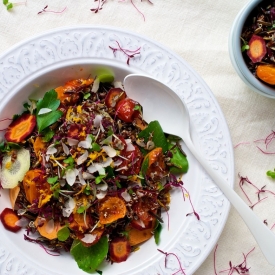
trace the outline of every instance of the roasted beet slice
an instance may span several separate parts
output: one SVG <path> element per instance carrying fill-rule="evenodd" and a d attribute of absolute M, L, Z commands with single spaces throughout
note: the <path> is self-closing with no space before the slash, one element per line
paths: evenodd
<path fill-rule="evenodd" d="M 9 142 L 14 142 L 16 143 L 21 142 L 31 134 L 33 130 L 36 125 L 36 119 L 34 115 L 28 114 L 23 114 L 18 118 L 11 123 L 7 129 L 6 133 L 5 134 L 5 139 Z"/>
<path fill-rule="evenodd" d="M 247 52 L 247 54 L 253 63 L 256 63 L 261 61 L 265 55 L 267 51 L 266 49 L 266 45 L 264 39 L 261 37 L 253 34 L 249 42 L 249 49 Z"/>
<path fill-rule="evenodd" d="M 131 251 L 131 247 L 129 242 L 126 237 L 123 237 L 114 239 L 110 242 L 109 249 L 109 253 L 111 261 L 118 263 L 125 261 L 126 261 Z"/>
<path fill-rule="evenodd" d="M 13 210 L 9 208 L 5 208 L 2 212 L 0 216 L 1 220 L 2 223 L 4 227 L 8 230 L 12 232 L 16 232 L 20 230 L 21 228 L 21 227 L 16 225 L 16 222 L 19 221 L 20 218 L 17 215 Z"/>
<path fill-rule="evenodd" d="M 111 88 L 106 96 L 105 101 L 105 105 L 109 108 L 114 108 L 118 102 L 126 98 L 126 93 L 120 88 Z"/>

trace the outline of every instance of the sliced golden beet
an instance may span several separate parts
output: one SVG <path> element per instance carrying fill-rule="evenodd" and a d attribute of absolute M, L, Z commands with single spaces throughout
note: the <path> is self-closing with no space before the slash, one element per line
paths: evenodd
<path fill-rule="evenodd" d="M 85 232 L 89 227 L 92 223 L 92 218 L 88 215 L 87 214 L 85 217 L 83 213 L 79 213 L 75 212 L 77 213 L 73 213 L 73 220 L 74 221 L 70 222 L 69 227 L 71 229 L 74 231 L 81 233 Z"/>
<path fill-rule="evenodd" d="M 258 78 L 267 83 L 271 85 L 275 85 L 275 66 L 273 65 L 259 65 L 256 70 L 256 74 Z"/>
<path fill-rule="evenodd" d="M 247 54 L 253 63 L 256 63 L 261 61 L 265 55 L 267 51 L 266 49 L 266 45 L 264 39 L 261 37 L 253 34 L 249 42 L 249 49 L 247 52 Z"/>
<path fill-rule="evenodd" d="M 52 191 L 50 189 L 50 184 L 46 181 L 46 177 L 44 173 L 41 169 L 32 169 L 34 170 L 29 170 L 26 174 L 23 180 L 23 185 L 25 193 L 27 200 L 32 204 L 34 200 L 38 200 L 39 202 L 38 206 L 39 208 L 49 201 L 52 195 Z"/>
<path fill-rule="evenodd" d="M 120 237 L 122 238 L 117 238 L 111 241 L 109 247 L 109 252 L 110 258 L 112 262 L 120 263 L 121 262 L 126 261 L 131 251 L 131 247 L 129 241 L 124 237 Z"/>
<path fill-rule="evenodd" d="M 88 247 L 89 247 L 97 243 L 100 239 L 104 231 L 104 228 L 96 228 L 90 233 L 84 234 L 84 238 L 83 236 L 80 238 L 79 239 L 83 245 L 83 246 Z"/>
<path fill-rule="evenodd" d="M 16 232 L 20 230 L 22 228 L 18 226 L 17 227 L 16 222 L 20 219 L 17 215 L 13 210 L 9 208 L 5 208 L 2 212 L 0 216 L 1 221 L 4 227 L 8 230 L 12 232 Z"/>
<path fill-rule="evenodd" d="M 64 227 L 63 225 L 62 227 L 58 221 L 49 220 L 45 220 L 47 219 L 38 216 L 34 222 L 35 225 L 40 235 L 50 240 L 56 239 L 58 231 Z"/>
<path fill-rule="evenodd" d="M 46 149 L 47 145 L 48 144 L 44 142 L 42 138 L 38 136 L 35 140 L 33 145 L 34 151 L 36 155 L 39 159 L 42 159 L 41 155 L 41 151 L 42 152 Z"/>
<path fill-rule="evenodd" d="M 128 239 L 131 246 L 133 246 L 138 245 L 150 239 L 154 234 L 154 232 L 155 222 L 153 222 L 150 228 L 142 230 L 138 230 L 138 229 L 131 226 L 127 226 L 126 229 L 128 232 Z"/>
<path fill-rule="evenodd" d="M 14 210 L 16 200 L 20 191 L 20 187 L 18 186 L 15 187 L 9 190 L 9 195 L 12 208 Z"/>
<path fill-rule="evenodd" d="M 23 148 L 19 150 L 15 150 L 8 153 L 3 157 L 1 169 L 0 174 L 0 178 L 1 184 L 3 188 L 8 189 L 13 188 L 18 185 L 19 182 L 23 180 L 25 173 L 29 170 L 30 166 L 30 152 Z"/>
<path fill-rule="evenodd" d="M 99 202 L 99 220 L 101 224 L 108 224 L 113 222 L 119 219 L 124 217 L 126 213 L 126 206 L 124 200 L 118 197 L 116 197 L 108 196 Z"/>
<path fill-rule="evenodd" d="M 12 142 L 17 143 L 24 141 L 32 132 L 36 125 L 36 119 L 34 115 L 28 114 L 23 114 L 18 118 L 11 123 L 7 129 L 6 133 L 5 134 L 5 138 L 8 142 Z"/>

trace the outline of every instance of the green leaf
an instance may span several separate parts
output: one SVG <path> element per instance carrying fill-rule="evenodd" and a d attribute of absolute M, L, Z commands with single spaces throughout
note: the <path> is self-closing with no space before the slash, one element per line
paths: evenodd
<path fill-rule="evenodd" d="M 91 93 L 86 93 L 83 98 L 86 99 L 88 99 L 90 97 Z"/>
<path fill-rule="evenodd" d="M 100 68 L 96 70 L 96 73 L 97 77 L 101 83 L 110 83 L 114 81 L 114 76 L 113 72 L 109 69 L 105 68 Z"/>
<path fill-rule="evenodd" d="M 7 10 L 9 10 L 13 8 L 13 4 L 11 3 L 10 3 L 6 6 Z"/>
<path fill-rule="evenodd" d="M 138 135 L 139 138 L 144 138 L 145 144 L 148 141 L 150 136 L 152 136 L 152 141 L 154 142 L 155 146 L 156 147 L 160 147 L 162 148 L 164 153 L 168 150 L 168 143 L 164 133 L 158 121 L 151 121 L 145 129 L 141 131 Z"/>
<path fill-rule="evenodd" d="M 154 236 L 155 242 L 158 246 L 160 242 L 160 235 L 162 230 L 162 226 L 160 222 L 157 222 L 157 225 L 154 231 Z"/>
<path fill-rule="evenodd" d="M 70 235 L 70 231 L 66 225 L 65 227 L 61 228 L 57 233 L 57 237 L 59 241 L 66 241 L 69 237 Z"/>
<path fill-rule="evenodd" d="M 50 184 L 52 184 L 56 183 L 57 179 L 58 181 L 58 176 L 54 176 L 56 177 L 51 177 L 47 178 L 47 182 Z"/>
<path fill-rule="evenodd" d="M 37 105 L 37 115 L 41 109 L 44 108 L 48 108 L 52 110 L 52 111 L 57 110 L 60 104 L 60 100 L 58 99 L 57 98 L 57 92 L 53 89 L 45 93 L 44 97 L 42 99 L 38 100 Z"/>
<path fill-rule="evenodd" d="M 6 5 L 8 4 L 8 0 L 3 0 L 3 4 Z"/>
<path fill-rule="evenodd" d="M 47 128 L 43 130 L 41 134 L 43 135 L 42 140 L 45 142 L 49 142 L 51 140 L 55 133 L 54 132 L 54 131 L 49 128 Z"/>
<path fill-rule="evenodd" d="M 101 150 L 101 146 L 100 145 L 96 143 L 92 143 L 92 150 L 95 151 L 100 151 Z"/>
<path fill-rule="evenodd" d="M 38 130 L 41 134 L 41 131 L 45 129 L 47 127 L 55 123 L 58 119 L 62 117 L 63 113 L 61 111 L 57 110 L 53 111 L 52 112 L 40 115 L 37 116 L 37 120 Z"/>
<path fill-rule="evenodd" d="M 189 166 L 189 164 L 186 155 L 184 155 L 178 146 L 178 145 L 171 143 L 169 143 L 168 147 L 172 154 L 173 155 L 170 161 L 173 166 L 171 166 L 169 167 L 169 171 L 173 174 L 178 174 L 187 173 Z"/>
<path fill-rule="evenodd" d="M 83 206 L 81 206 L 77 209 L 77 213 L 79 213 L 80 214 L 85 212 L 86 208 L 86 207 L 82 205 Z"/>
<path fill-rule="evenodd" d="M 268 171 L 266 172 L 267 176 L 271 177 L 271 178 L 275 179 L 275 168 L 274 171 Z"/>
<path fill-rule="evenodd" d="M 97 184 L 101 183 L 102 179 L 106 177 L 106 173 L 105 175 L 100 175 L 96 177 L 95 182 Z"/>
<path fill-rule="evenodd" d="M 149 159 L 148 157 L 143 160 L 140 172 L 141 174 L 141 183 L 143 184 L 145 183 L 145 179 L 144 181 L 146 174 L 146 173 L 149 167 Z"/>
<path fill-rule="evenodd" d="M 104 236 L 95 244 L 89 247 L 87 247 L 83 246 L 81 242 L 78 240 L 74 240 L 70 252 L 74 258 L 77 263 L 79 268 L 86 272 L 90 273 L 94 272 L 103 261 L 107 255 L 108 251 L 108 240 L 106 236 Z"/>
<path fill-rule="evenodd" d="M 74 165 L 74 161 L 75 162 L 73 157 L 71 156 L 69 157 L 63 161 L 65 163 L 70 165 Z"/>

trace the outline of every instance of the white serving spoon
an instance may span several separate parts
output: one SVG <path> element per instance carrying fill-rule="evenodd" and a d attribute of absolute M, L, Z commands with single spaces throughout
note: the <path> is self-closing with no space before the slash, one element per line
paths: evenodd
<path fill-rule="evenodd" d="M 144 75 L 134 74 L 130 74 L 124 78 L 124 87 L 127 95 L 131 98 L 140 103 L 143 107 L 143 114 L 145 121 L 159 120 L 164 132 L 178 136 L 183 140 L 185 144 L 204 169 L 239 213 L 250 230 L 266 258 L 269 263 L 275 266 L 275 235 L 259 218 L 237 194 L 229 185 L 227 181 L 210 166 L 209 164 L 194 145 L 190 133 L 190 119 L 187 107 L 183 101 L 179 98 L 177 94 L 168 87 L 155 79 Z"/>

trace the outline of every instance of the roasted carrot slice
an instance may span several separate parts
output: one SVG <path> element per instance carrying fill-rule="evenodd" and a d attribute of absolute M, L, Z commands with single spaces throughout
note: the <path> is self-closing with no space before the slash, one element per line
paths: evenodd
<path fill-rule="evenodd" d="M 31 203 L 35 200 L 39 200 L 38 208 L 42 207 L 45 203 L 49 201 L 52 195 L 52 191 L 50 189 L 50 185 L 46 180 L 46 179 L 45 175 L 43 171 L 39 169 L 35 169 L 33 170 L 29 170 L 25 175 L 23 181 L 23 185 L 27 200 Z"/>
<path fill-rule="evenodd" d="M 266 83 L 267 83 L 271 85 L 275 85 L 275 66 L 273 65 L 259 65 L 256 70 L 256 73 L 257 77 Z"/>
<path fill-rule="evenodd" d="M 28 114 L 23 114 L 9 125 L 5 134 L 5 139 L 9 142 L 14 142 L 16 143 L 21 142 L 31 134 L 33 130 L 36 125 L 36 119 L 34 115 Z"/>
<path fill-rule="evenodd" d="M 69 227 L 74 231 L 82 233 L 86 231 L 92 223 L 92 218 L 88 215 L 87 214 L 85 217 L 83 213 L 76 213 L 78 212 L 72 214 L 74 215 L 72 216 L 73 220 L 70 222 Z"/>
<path fill-rule="evenodd" d="M 140 244 L 148 240 L 153 236 L 154 232 L 155 222 L 153 222 L 150 228 L 142 230 L 138 230 L 138 229 L 133 227 L 130 225 L 126 227 L 126 229 L 128 232 L 128 239 L 131 246 L 139 245 Z"/>
<path fill-rule="evenodd" d="M 94 80 L 90 78 L 88 79 L 78 79 L 67 82 L 64 86 L 60 86 L 55 89 L 55 90 L 57 93 L 58 98 L 62 104 L 68 105 L 72 105 L 73 104 L 79 99 L 79 95 L 77 92 L 78 89 L 81 89 L 87 87 L 92 84 Z"/>
<path fill-rule="evenodd" d="M 124 237 L 120 237 L 122 238 L 117 238 L 112 240 L 110 243 L 109 248 L 109 252 L 110 258 L 112 262 L 120 263 L 121 262 L 126 261 L 131 251 L 131 247 L 129 241 Z"/>
<path fill-rule="evenodd" d="M 60 229 L 64 227 L 63 225 L 62 227 L 58 221 L 48 220 L 45 219 L 38 216 L 34 222 L 35 225 L 40 235 L 50 240 L 56 239 L 57 238 L 57 234 Z"/>
<path fill-rule="evenodd" d="M 261 37 L 253 34 L 249 42 L 249 49 L 247 52 L 247 54 L 253 63 L 256 63 L 261 61 L 265 55 L 267 51 L 266 49 L 266 45 L 264 39 Z"/>
<path fill-rule="evenodd" d="M 105 101 L 105 105 L 109 108 L 114 108 L 118 102 L 126 98 L 126 93 L 120 88 L 113 88 L 111 89 L 110 89 L 106 96 Z"/>
<path fill-rule="evenodd" d="M 11 203 L 12 209 L 14 210 L 15 203 L 17 198 L 20 191 L 20 187 L 18 186 L 15 187 L 11 189 L 9 189 L 9 195 Z"/>
<path fill-rule="evenodd" d="M 12 232 L 16 232 L 20 230 L 22 228 L 18 226 L 17 227 L 16 222 L 20 219 L 17 215 L 13 210 L 9 208 L 5 208 L 2 212 L 0 216 L 1 221 L 4 227 L 8 230 Z"/>
<path fill-rule="evenodd" d="M 111 223 L 119 219 L 124 217 L 126 213 L 126 206 L 124 200 L 118 197 L 112 197 L 110 196 L 105 198 L 99 202 L 99 220 L 101 224 L 106 224 Z"/>

